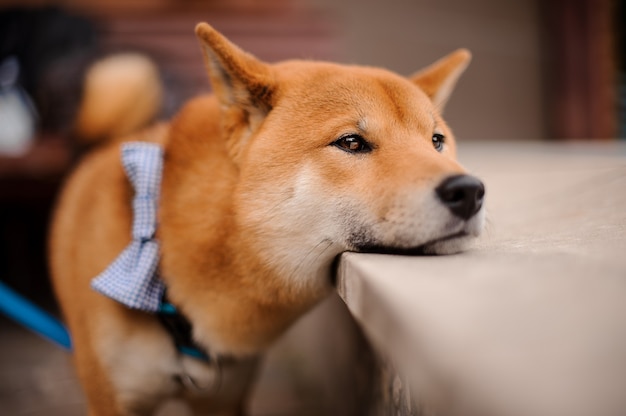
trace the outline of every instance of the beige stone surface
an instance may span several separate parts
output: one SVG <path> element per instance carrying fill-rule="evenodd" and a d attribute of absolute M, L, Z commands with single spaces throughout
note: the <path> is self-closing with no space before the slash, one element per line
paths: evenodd
<path fill-rule="evenodd" d="M 472 250 L 459 255 L 435 257 L 415 257 L 345 254 L 339 267 L 339 292 L 378 350 L 391 357 L 402 376 L 409 379 L 414 395 L 440 414 L 519 416 L 625 415 L 626 407 L 626 146 L 616 143 L 595 145 L 569 144 L 472 144 L 461 148 L 461 161 L 486 182 L 489 223 L 485 234 Z"/>

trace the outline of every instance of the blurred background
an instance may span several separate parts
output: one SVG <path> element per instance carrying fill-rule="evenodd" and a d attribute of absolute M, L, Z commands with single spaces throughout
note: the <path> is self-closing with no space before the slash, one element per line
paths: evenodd
<path fill-rule="evenodd" d="M 159 117 L 170 117 L 188 97 L 210 90 L 193 30 L 198 21 L 208 21 L 236 43 L 267 62 L 291 58 L 319 59 L 384 67 L 408 75 L 461 46 L 473 52 L 473 60 L 446 109 L 446 117 L 460 142 L 493 141 L 619 140 L 626 137 L 626 100 L 625 5 L 623 0 L 327 0 L 66 0 L 62 1 L 0 0 L 0 279 L 55 314 L 57 309 L 50 293 L 45 260 L 45 234 L 52 204 L 60 183 L 72 165 L 80 145 L 73 136 L 85 75 L 92 63 L 112 53 L 132 51 L 145 53 L 157 63 L 166 91 Z M 319 369 L 339 365 L 327 361 L 303 368 L 297 364 L 284 371 L 306 373 L 313 384 L 267 384 L 270 393 L 285 388 L 292 394 L 283 413 L 272 408 L 272 398 L 257 403 L 258 414 L 316 414 L 327 405 L 336 410 L 327 414 L 358 414 L 358 391 L 338 398 L 328 386 L 330 376 Z M 345 357 L 354 357 L 362 342 L 349 321 L 329 329 L 311 320 L 307 329 L 295 329 L 295 338 L 306 338 L 319 331 L 336 334 L 336 344 L 321 346 L 310 340 L 308 349 L 340 349 Z M 10 356 L 0 360 L 0 409 L 17 394 L 13 379 L 20 376 Z M 0 316 L 0 327 L 15 337 L 1 336 L 4 348 L 23 349 L 30 338 Z M 358 377 L 330 377 L 333 382 L 353 386 Z M 325 313 L 340 314 L 341 305 L 331 299 Z M 317 410 L 302 413 L 302 403 Z M 277 358 L 292 354 L 278 348 Z M 267 374 L 280 374 L 281 363 Z M 29 378 L 20 389 L 29 391 Z"/>

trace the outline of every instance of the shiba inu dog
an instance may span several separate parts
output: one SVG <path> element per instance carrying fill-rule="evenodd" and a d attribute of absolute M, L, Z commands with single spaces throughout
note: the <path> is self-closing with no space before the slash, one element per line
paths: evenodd
<path fill-rule="evenodd" d="M 91 289 L 90 282 L 122 252 L 131 239 L 133 192 L 120 161 L 120 142 L 113 142 L 88 154 L 67 182 L 56 209 L 50 239 L 51 268 L 55 289 L 73 338 L 76 368 L 87 396 L 90 415 L 149 415 L 165 397 L 186 396 L 194 410 L 224 414 L 242 414 L 259 354 L 294 321 L 331 291 L 332 261 L 344 251 L 448 254 L 463 250 L 484 226 L 483 185 L 457 163 L 454 137 L 441 116 L 442 108 L 471 56 L 461 49 L 407 79 L 383 69 L 303 61 L 266 64 L 239 49 L 206 23 L 196 27 L 214 94 L 191 100 L 169 124 L 161 124 L 124 137 L 122 141 L 141 141 L 159 144 L 164 150 L 156 236 L 160 244 L 159 274 L 167 288 L 167 298 L 191 324 L 193 341 L 208 353 L 208 361 L 182 355 L 155 314 L 133 310 Z"/>

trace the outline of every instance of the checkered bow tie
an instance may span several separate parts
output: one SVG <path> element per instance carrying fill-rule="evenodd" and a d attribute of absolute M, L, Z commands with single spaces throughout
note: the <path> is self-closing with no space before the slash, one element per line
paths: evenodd
<path fill-rule="evenodd" d="M 93 289 L 131 308 L 152 312 L 158 311 L 165 288 L 157 273 L 159 258 L 159 244 L 155 239 L 157 211 L 163 163 L 163 151 L 159 145 L 140 142 L 129 142 L 122 145 L 122 163 L 135 193 L 133 200 L 133 211 L 132 242 L 105 271 L 92 280 L 91 285 Z"/>

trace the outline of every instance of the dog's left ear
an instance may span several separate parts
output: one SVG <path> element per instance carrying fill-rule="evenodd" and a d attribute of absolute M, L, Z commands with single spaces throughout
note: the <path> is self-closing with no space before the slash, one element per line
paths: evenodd
<path fill-rule="evenodd" d="M 409 78 L 424 91 L 438 108 L 442 111 L 454 88 L 458 80 L 469 64 L 471 60 L 471 53 L 466 49 L 459 49 L 414 74 Z"/>
<path fill-rule="evenodd" d="M 275 83 L 271 65 L 262 62 L 250 54 L 242 50 L 209 25 L 205 23 L 201 23 L 196 26 L 195 31 L 202 47 L 206 65 L 213 89 L 222 106 L 226 133 L 234 154 L 239 153 L 243 144 L 253 131 L 258 127 L 272 107 L 275 89 Z"/>

